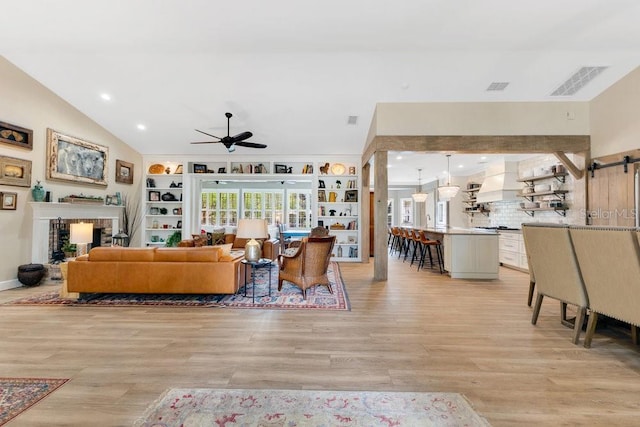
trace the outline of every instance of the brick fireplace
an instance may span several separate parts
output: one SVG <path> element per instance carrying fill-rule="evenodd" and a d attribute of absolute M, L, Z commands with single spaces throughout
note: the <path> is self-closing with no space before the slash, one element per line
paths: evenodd
<path fill-rule="evenodd" d="M 118 230 L 120 217 L 123 207 L 119 206 L 61 203 L 51 203 L 31 202 L 33 217 L 32 240 L 32 262 L 43 264 L 50 263 L 52 251 L 58 249 L 60 234 L 57 229 L 58 218 L 67 231 L 71 223 L 78 222 L 90 222 L 94 224 L 94 245 L 111 245 L 111 235 Z"/>

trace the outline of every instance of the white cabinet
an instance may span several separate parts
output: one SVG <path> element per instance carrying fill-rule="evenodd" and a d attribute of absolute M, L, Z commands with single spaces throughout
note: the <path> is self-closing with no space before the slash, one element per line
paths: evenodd
<path fill-rule="evenodd" d="M 360 205 L 359 178 L 356 172 L 356 166 L 351 164 L 345 165 L 341 163 L 322 163 L 317 165 L 317 225 L 327 228 L 330 234 L 336 236 L 336 242 L 333 252 L 333 260 L 338 261 L 360 261 L 359 211 Z"/>
<path fill-rule="evenodd" d="M 177 231 L 181 231 L 183 216 L 183 173 L 175 173 L 183 171 L 181 166 L 171 166 L 163 167 L 159 164 L 152 164 L 147 167 L 147 171 L 143 196 L 144 215 L 143 222 L 143 245 L 148 246 L 164 246 L 168 238 Z"/>
<path fill-rule="evenodd" d="M 513 232 L 499 231 L 499 255 L 500 263 L 506 266 L 524 270 L 528 270 L 528 265 L 525 247 L 522 233 L 518 232 Z"/>
<path fill-rule="evenodd" d="M 454 278 L 473 279 L 497 279 L 499 275 L 498 244 L 498 236 L 491 234 L 482 235 L 478 234 L 444 234 L 444 247 L 445 251 L 444 258 L 445 269 L 449 272 L 450 277 Z"/>

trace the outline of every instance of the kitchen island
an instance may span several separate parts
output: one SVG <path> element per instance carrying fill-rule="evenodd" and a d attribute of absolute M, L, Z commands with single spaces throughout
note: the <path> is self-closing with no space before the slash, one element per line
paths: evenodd
<path fill-rule="evenodd" d="M 499 234 L 494 230 L 490 230 L 444 227 L 442 228 L 426 228 L 422 229 L 429 238 L 440 240 L 444 248 L 444 263 L 445 269 L 452 278 L 471 279 L 497 279 L 499 275 Z"/>

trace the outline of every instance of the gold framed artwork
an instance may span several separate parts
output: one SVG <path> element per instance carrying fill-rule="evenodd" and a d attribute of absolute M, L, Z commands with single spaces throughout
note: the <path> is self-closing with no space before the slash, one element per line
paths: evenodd
<path fill-rule="evenodd" d="M 53 180 L 66 181 L 104 186 L 107 186 L 108 147 L 103 146 L 60 133 L 51 129 L 47 129 L 47 160 L 46 177 Z"/>
<path fill-rule="evenodd" d="M 0 156 L 0 185 L 7 185 L 23 187 L 31 187 L 31 181 L 32 161 L 5 156 Z"/>
<path fill-rule="evenodd" d="M 121 183 L 129 184 L 133 184 L 133 178 L 134 164 L 132 163 L 120 160 L 116 160 L 116 174 L 115 181 Z"/>
<path fill-rule="evenodd" d="M 11 192 L 0 192 L 0 209 L 5 210 L 16 210 L 17 202 L 17 193 Z"/>
<path fill-rule="evenodd" d="M 6 144 L 32 150 L 33 148 L 33 131 L 29 129 L 24 128 L 4 122 L 0 122 L 0 142 Z"/>

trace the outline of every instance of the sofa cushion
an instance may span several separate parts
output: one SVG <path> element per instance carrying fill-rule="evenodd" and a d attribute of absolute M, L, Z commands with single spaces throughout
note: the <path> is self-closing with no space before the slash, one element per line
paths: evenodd
<path fill-rule="evenodd" d="M 197 247 L 195 248 L 157 248 L 156 251 L 155 262 L 218 262 L 219 258 L 220 249 L 212 247 Z"/>
<path fill-rule="evenodd" d="M 90 250 L 89 255 L 89 261 L 118 261 L 141 262 L 148 262 L 153 261 L 156 248 L 151 247 L 147 248 L 113 247 L 97 247 Z"/>
<path fill-rule="evenodd" d="M 226 256 L 230 255 L 233 244 L 229 243 L 228 244 L 216 245 L 212 247 L 217 248 L 220 250 L 220 256 Z"/>

